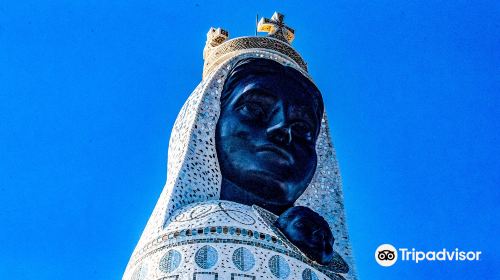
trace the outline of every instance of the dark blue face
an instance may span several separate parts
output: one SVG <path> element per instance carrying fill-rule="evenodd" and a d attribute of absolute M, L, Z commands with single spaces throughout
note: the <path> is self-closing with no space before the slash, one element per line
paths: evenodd
<path fill-rule="evenodd" d="M 307 207 L 297 206 L 299 207 L 293 207 L 284 212 L 277 220 L 276 225 L 287 238 L 291 242 L 310 258 L 321 264 L 327 264 L 332 260 L 334 239 L 327 222 L 319 215 Z"/>
<path fill-rule="evenodd" d="M 311 180 L 316 168 L 317 160 L 315 145 L 320 126 L 323 107 L 319 92 L 308 80 L 293 69 L 288 69 L 270 60 L 265 72 L 251 71 L 246 75 L 237 74 L 229 79 L 230 85 L 225 86 L 220 117 L 216 129 L 216 141 L 217 153 L 223 178 L 221 198 L 249 205 L 256 204 L 278 214 L 293 205 L 294 201 L 302 194 Z"/>

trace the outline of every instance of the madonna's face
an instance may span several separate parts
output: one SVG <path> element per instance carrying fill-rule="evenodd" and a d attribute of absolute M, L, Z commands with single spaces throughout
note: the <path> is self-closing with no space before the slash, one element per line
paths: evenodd
<path fill-rule="evenodd" d="M 292 205 L 303 192 L 311 180 L 316 168 L 317 160 L 315 146 L 320 127 L 323 108 L 320 94 L 311 82 L 294 70 L 271 62 L 266 71 L 250 71 L 248 75 L 236 74 L 228 79 L 230 84 L 224 86 L 221 114 L 216 129 L 216 146 L 223 179 L 221 198 L 231 200 L 246 204 L 257 204 L 274 212 L 279 212 Z M 275 71 L 269 71 L 272 67 L 276 67 Z"/>

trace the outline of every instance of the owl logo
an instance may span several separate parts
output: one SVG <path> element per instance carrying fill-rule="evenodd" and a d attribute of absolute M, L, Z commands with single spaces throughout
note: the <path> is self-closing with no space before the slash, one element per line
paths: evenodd
<path fill-rule="evenodd" d="M 388 267 L 394 265 L 396 262 L 398 258 L 398 254 L 397 250 L 393 245 L 389 244 L 383 244 L 378 247 L 375 252 L 375 259 L 378 264 L 384 267 Z"/>
<path fill-rule="evenodd" d="M 377 258 L 382 261 L 392 261 L 395 257 L 395 252 L 390 250 L 383 250 L 378 252 Z"/>

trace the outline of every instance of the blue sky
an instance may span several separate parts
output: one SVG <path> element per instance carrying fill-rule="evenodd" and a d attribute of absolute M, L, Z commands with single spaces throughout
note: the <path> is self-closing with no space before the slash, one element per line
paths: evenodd
<path fill-rule="evenodd" d="M 254 34 L 255 14 L 270 17 L 275 10 L 284 13 L 286 22 L 297 31 L 293 45 L 309 63 L 309 69 L 324 97 L 343 178 L 346 213 L 360 279 L 494 279 L 500 276 L 498 265 L 499 254 L 500 152 L 499 134 L 500 76 L 500 5 L 496 1 L 317 1 L 313 5 L 294 1 L 256 1 L 246 4 L 229 1 L 180 1 L 176 4 L 165 1 L 7 1 L 0 3 L 0 279 L 120 279 L 131 253 L 156 202 L 165 181 L 167 148 L 170 131 L 178 111 L 189 94 L 200 81 L 205 35 L 211 25 L 225 27 L 232 37 Z M 378 266 L 373 258 L 375 249 L 382 243 L 424 250 L 459 249 L 483 251 L 481 261 L 474 263 L 398 263 L 389 269 Z"/>

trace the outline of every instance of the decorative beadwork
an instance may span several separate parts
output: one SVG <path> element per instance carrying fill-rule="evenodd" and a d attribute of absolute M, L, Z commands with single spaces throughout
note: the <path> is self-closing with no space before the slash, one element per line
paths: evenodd
<path fill-rule="evenodd" d="M 192 279 L 195 280 L 219 280 L 218 273 L 212 272 L 195 272 Z"/>
<path fill-rule="evenodd" d="M 196 252 L 195 258 L 196 264 L 200 267 L 204 269 L 208 269 L 215 265 L 218 259 L 218 254 L 217 250 L 213 247 L 209 245 L 206 245 L 202 247 Z"/>
<path fill-rule="evenodd" d="M 231 280 L 255 280 L 256 278 L 255 276 L 243 274 L 236 273 L 232 273 L 231 276 Z"/>
<path fill-rule="evenodd" d="M 287 279 L 290 274 L 290 267 L 286 260 L 281 256 L 277 255 L 273 255 L 269 260 L 269 269 L 274 276 L 280 279 Z"/>
<path fill-rule="evenodd" d="M 241 248 L 236 249 L 234 253 L 233 254 L 232 259 L 235 266 L 239 269 L 243 271 L 247 271 L 251 269 L 252 269 L 255 264 L 255 259 L 251 251 L 243 247 L 239 247 Z"/>
<path fill-rule="evenodd" d="M 242 51 L 250 49 L 265 49 L 274 51 L 287 56 L 293 60 L 302 70 L 307 71 L 307 65 L 298 52 L 293 49 L 290 45 L 280 40 L 269 37 L 242 37 L 238 38 L 232 39 L 212 48 L 207 48 L 203 74 L 203 78 L 206 78 L 213 69 L 219 65 L 218 61 L 227 55 L 233 53 L 237 54 L 238 51 Z"/>
<path fill-rule="evenodd" d="M 263 265 L 262 257 L 267 256 L 271 253 L 278 254 L 285 257 L 289 263 L 301 263 L 316 273 L 321 273 L 330 279 L 344 279 L 338 277 L 338 272 L 342 273 L 347 272 L 334 267 L 320 265 L 308 259 L 294 246 L 281 236 L 273 235 L 277 233 L 269 225 L 277 218 L 274 214 L 256 206 L 250 207 L 227 201 L 208 201 L 190 205 L 174 213 L 173 217 L 177 217 L 177 212 L 188 213 L 205 213 L 206 209 L 212 209 L 214 215 L 203 215 L 197 219 L 178 222 L 171 221 L 167 229 L 176 229 L 167 232 L 146 245 L 139 253 L 140 258 L 136 259 L 134 263 L 139 264 L 158 255 L 165 259 L 168 254 L 164 253 L 174 249 L 183 255 L 182 260 L 184 264 L 174 271 L 176 275 L 190 273 L 182 269 L 187 264 L 196 262 L 196 255 L 192 249 L 188 249 L 193 255 L 186 254 L 186 248 L 203 248 L 206 244 L 220 252 L 226 252 L 230 254 L 217 253 L 221 263 L 226 263 L 225 267 L 234 267 L 235 270 L 242 271 L 238 262 L 239 248 L 245 248 L 253 255 L 257 269 Z M 225 212 L 217 210 L 221 202 L 226 210 L 237 210 L 250 216 L 257 222 L 251 227 L 237 227 L 230 224 L 223 226 L 212 226 L 212 224 L 231 222 L 238 224 L 235 220 L 229 219 Z M 302 277 L 302 270 L 293 273 L 293 279 Z M 206 227 L 191 227 L 197 223 L 204 224 Z M 259 250 L 269 252 L 259 256 Z M 251 275 L 257 271 L 251 268 L 246 272 L 252 271 Z M 247 261 L 243 266 L 249 266 Z M 228 246 L 233 249 L 228 251 Z M 210 268 L 216 269 L 217 265 Z"/>
<path fill-rule="evenodd" d="M 302 279 L 305 280 L 319 280 L 319 278 L 317 276 L 311 269 L 308 268 L 304 270 L 302 274 Z"/>
<path fill-rule="evenodd" d="M 252 217 L 245 213 L 238 210 L 232 209 L 225 209 L 223 203 L 219 202 L 217 207 L 207 206 L 209 207 L 199 209 L 195 207 L 192 212 L 186 213 L 182 212 L 175 216 L 172 220 L 175 222 L 184 222 L 198 219 L 206 216 L 215 214 L 216 212 L 220 211 L 224 213 L 230 218 L 244 225 L 251 225 L 255 223 L 255 221 Z"/>
<path fill-rule="evenodd" d="M 160 270 L 166 273 L 169 273 L 177 269 L 181 261 L 181 255 L 178 251 L 174 250 L 170 250 L 161 258 L 159 266 Z"/>

